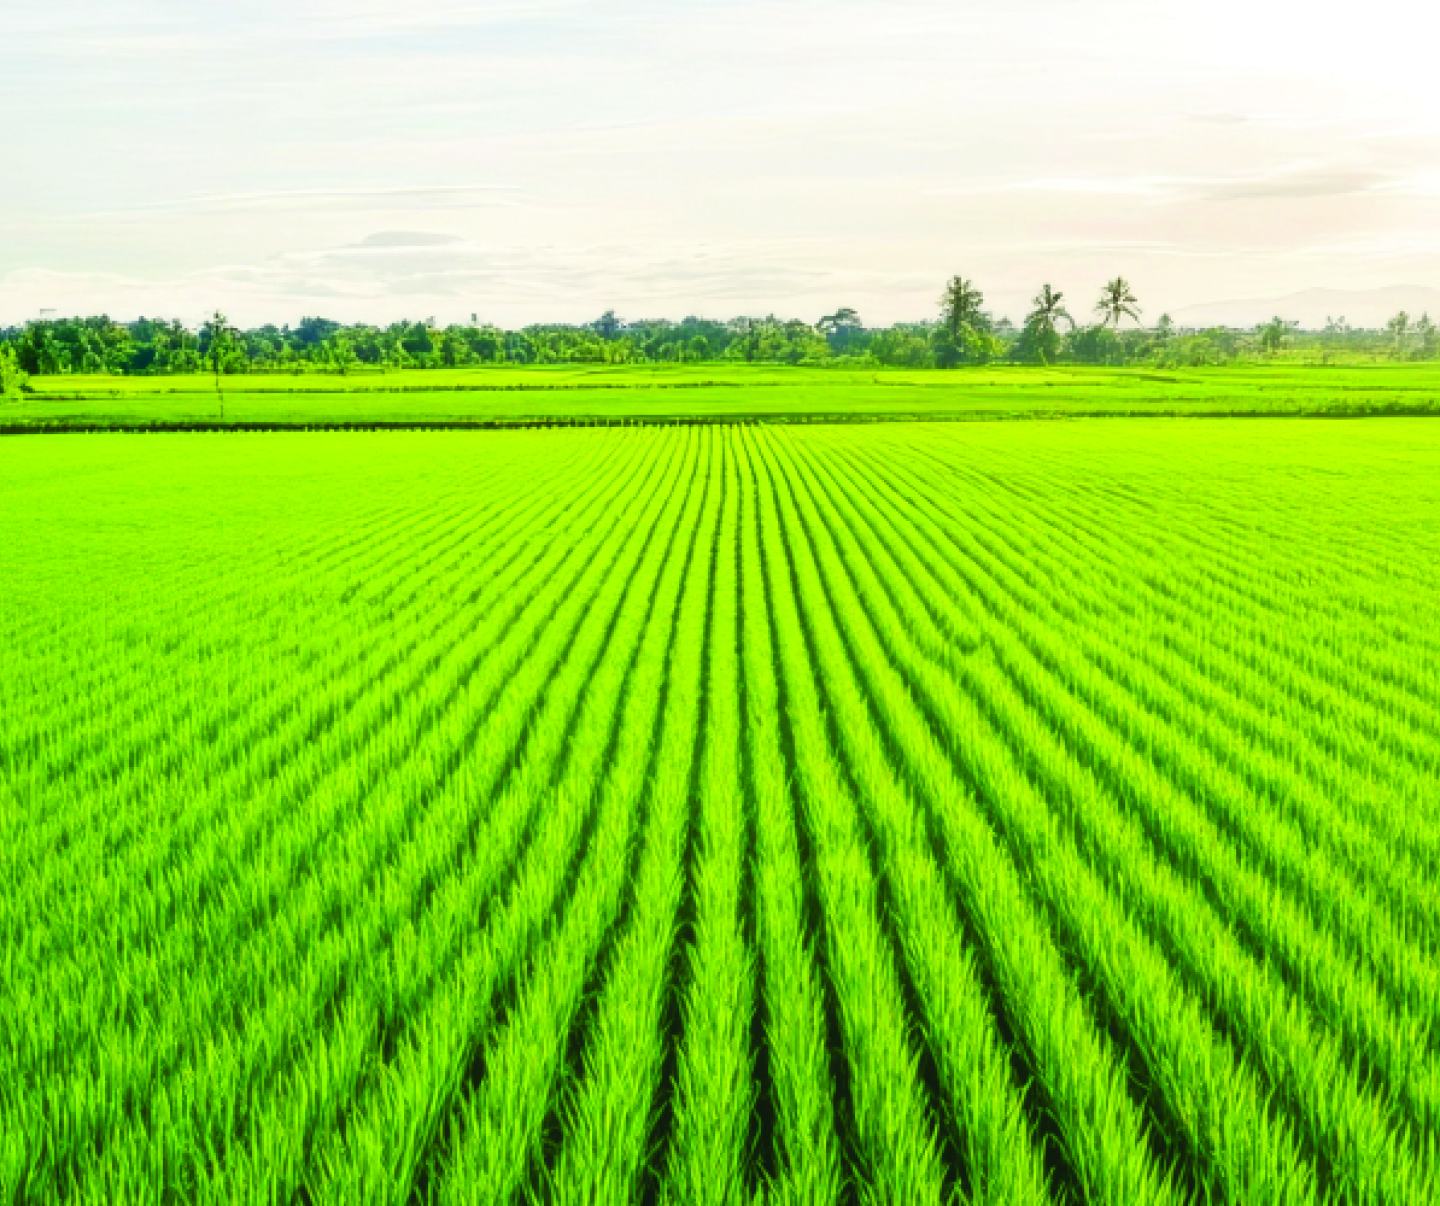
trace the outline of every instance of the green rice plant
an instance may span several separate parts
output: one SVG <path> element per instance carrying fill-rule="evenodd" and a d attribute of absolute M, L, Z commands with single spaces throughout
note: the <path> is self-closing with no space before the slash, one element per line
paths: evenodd
<path fill-rule="evenodd" d="M 1316 1034 L 1302 1040 L 1304 1017 L 1277 1000 L 1268 1017 L 1258 1012 L 1265 1000 L 1251 988 L 1241 1000 L 1252 1010 L 1244 1028 L 1245 1035 L 1269 1034 L 1272 1045 L 1285 1033 L 1285 1042 L 1294 1044 L 1287 1056 L 1284 1045 L 1256 1052 L 1257 1060 L 1282 1060 L 1286 1084 L 1303 1091 L 1306 1126 L 1315 1129 L 1316 1147 L 1326 1153 L 1338 1185 L 1353 1191 L 1423 1194 L 1431 1178 L 1423 1156 L 1417 1161 L 1408 1153 L 1402 1126 L 1398 1136 L 1386 1112 L 1347 1076 L 1332 1047 Z M 1178 928 L 1166 931 L 1168 941 L 1182 948 L 1193 934 L 1197 959 L 1205 951 L 1207 993 L 1216 995 L 1220 985 L 1245 985 L 1243 965 L 1232 955 L 1227 978 L 1217 983 L 1207 977 L 1216 957 L 1227 950 L 1226 939 L 1217 931 L 1204 935 L 1205 912 L 1193 901 L 1166 914 Z M 967 741 L 964 746 L 978 783 L 995 785 L 992 801 L 1010 808 L 1026 796 L 1022 781 L 986 761 L 992 747 Z M 1051 738 L 1046 727 L 1031 723 L 1015 743 L 1036 770 L 1083 774 L 1061 754 L 1046 753 Z M 987 664 L 955 663 L 963 682 L 976 678 L 964 697 L 955 697 L 941 676 L 921 675 L 916 681 L 930 686 L 931 698 L 948 704 L 955 698 L 993 698 L 996 688 L 986 686 L 986 677 L 994 677 Z M 1116 857 L 1118 867 L 1137 872 L 1145 864 L 1133 837 L 1128 847 L 1118 839 L 1120 831 L 1112 824 L 1104 837 L 1087 840 L 1092 859 L 1099 852 Z M 1068 909 L 1084 895 L 1079 888 L 1088 869 L 1078 861 L 1060 880 L 1053 897 Z M 1077 789 L 1077 816 L 1100 816 L 1091 801 L 1098 793 L 1093 790 L 1081 797 Z M 1305 1070 L 1311 1063 L 1326 1068 L 1323 1091 L 1311 1090 L 1317 1078 Z M 1112 948 L 1123 930 L 1112 924 L 1101 932 Z M 1045 816 L 1043 806 L 1029 803 L 1031 825 Z M 1091 891 L 1095 909 L 1109 903 L 1106 892 Z M 989 636 L 998 648 L 1011 638 L 1001 630 Z M 1043 847 L 1051 857 L 1060 849 L 1050 837 Z M 1076 913 L 1078 919 L 1092 920 L 1093 910 Z M 1129 982 L 1117 980 L 1117 990 Z M 1112 879 L 1110 892 L 1119 885 Z"/>
<path fill-rule="evenodd" d="M 613 979 L 601 997 L 583 1078 L 569 1116 L 576 1145 L 562 1151 L 556 1178 L 558 1192 L 598 1200 L 618 1191 L 621 1200 L 633 1195 L 647 1135 L 651 1089 L 658 1074 L 660 1042 L 655 1023 L 681 886 L 686 794 L 693 754 L 704 600 L 709 588 L 702 570 L 690 576 L 691 563 L 709 564 L 697 539 L 711 486 L 708 462 L 702 460 L 696 475 L 705 485 L 690 492 L 668 540 L 652 544 L 653 585 L 641 595 L 639 614 L 621 626 L 594 678 L 596 689 L 572 739 L 572 748 L 608 753 L 597 828 L 559 928 L 534 961 L 510 1014 L 483 1053 L 484 1076 L 455 1113 L 449 1156 L 435 1174 L 441 1200 L 507 1200 L 523 1188 L 563 1068 L 565 1049 L 596 954 L 617 918 L 643 801 L 650 814 L 635 878 L 634 928 L 618 943 Z M 640 1065 L 622 1074 L 621 1062 L 637 1055 Z M 612 752 L 606 735 L 618 718 Z"/>
<path fill-rule="evenodd" d="M 647 823 L 633 876 L 623 929 L 605 959 L 606 975 L 582 1040 L 581 1068 L 560 1111 L 561 1146 L 546 1188 L 556 1201 L 630 1201 L 643 1196 L 650 1167 L 663 1062 L 670 1046 L 665 1015 L 672 987 L 671 971 L 681 919 L 679 911 L 687 892 L 686 857 L 693 785 L 699 780 L 698 753 L 701 744 L 716 538 L 725 479 L 716 464 L 719 441 L 707 433 L 706 479 L 687 550 L 675 560 L 682 577 L 673 615 L 662 621 L 669 647 L 662 653 L 641 649 L 640 659 L 665 675 L 659 701 L 659 732 L 646 793 Z M 594 952 L 584 962 L 596 964 Z"/>
<path fill-rule="evenodd" d="M 752 1160 L 751 1114 L 755 1107 L 754 1070 L 751 1042 L 755 1005 L 755 962 L 745 930 L 748 828 L 754 823 L 745 795 L 741 693 L 739 583 L 739 486 L 734 445 L 728 437 L 718 438 L 718 477 L 722 495 L 713 547 L 702 704 L 701 759 L 697 781 L 693 934 L 684 958 L 685 997 L 681 1006 L 671 1132 L 665 1166 L 664 1192 L 669 1201 L 737 1206 L 751 1197 L 747 1184 Z"/>
<path fill-rule="evenodd" d="M 1053 636 L 1068 630 L 1049 599 L 1010 578 L 994 590 L 985 581 L 1007 571 L 1003 554 L 974 561 L 935 587 L 942 604 L 960 590 L 995 595 L 990 611 L 1045 664 L 1032 672 L 1032 681 L 1024 689 L 1037 707 L 1045 710 L 1062 699 L 1061 683 L 1083 694 L 1100 715 L 1074 743 L 1088 758 L 1112 747 L 1111 735 L 1126 734 L 1132 740 L 1125 768 L 1114 767 L 1113 781 L 1129 792 L 1139 776 L 1158 784 L 1155 772 L 1178 762 L 1187 770 L 1172 774 L 1173 782 L 1219 812 L 1224 834 L 1212 827 L 1200 845 L 1224 850 L 1235 835 L 1263 860 L 1269 879 L 1232 865 L 1215 891 L 1225 901 L 1236 901 L 1238 893 L 1263 894 L 1267 903 L 1255 907 L 1251 915 L 1271 936 L 1258 938 L 1283 959 L 1291 959 L 1297 977 L 1306 985 L 1331 984 L 1322 1004 L 1366 1052 L 1379 1054 L 1396 1066 L 1410 1068 L 1425 1046 L 1423 1018 L 1436 1010 L 1436 973 L 1383 907 L 1337 872 L 1336 863 L 1307 845 L 1316 835 L 1288 830 L 1271 796 L 1266 807 L 1255 807 L 1244 785 L 1202 758 L 1190 729 L 1189 741 L 1153 724 L 1128 703 L 1124 688 L 1133 687 L 1139 672 L 1132 665 L 1112 675 L 1079 669 L 1073 651 L 1090 647 L 1096 640 L 1077 623 L 1073 636 Z M 1348 948 L 1363 953 L 1383 981 L 1402 977 L 1406 992 L 1396 1019 L 1364 967 L 1334 968 L 1334 955 Z M 1304 936 L 1315 924 L 1297 915 L 1294 906 L 1271 890 L 1279 885 L 1290 889 L 1314 917 L 1324 917 L 1326 934 L 1315 936 L 1306 953 L 1279 933 Z M 1172 796 L 1157 808 L 1157 840 L 1163 841 L 1179 827 L 1187 805 L 1166 785 L 1154 788 Z M 1214 878 L 1206 867 L 1181 857 L 1186 874 Z M 944 554 L 920 569 L 927 576 L 947 563 Z M 1058 733 L 1067 727 L 1053 710 L 1048 717 Z M 946 539 L 937 527 L 937 551 L 943 551 Z M 1003 637 L 994 647 L 1001 653 L 1011 646 Z M 1190 829 L 1208 822 L 1193 814 Z M 1015 618 L 1018 597 L 1024 618 Z"/>
<path fill-rule="evenodd" d="M 906 769 L 943 804 L 937 811 L 940 832 L 962 889 L 985 894 L 971 902 L 981 933 L 994 942 L 989 952 L 1018 1026 L 1028 1024 L 1035 1069 L 1064 1125 L 1067 1163 L 1086 1195 L 1136 1201 L 1168 1201 L 1177 1195 L 1167 1176 L 1156 1168 L 1144 1136 L 1144 1125 L 1127 1096 L 1121 1072 L 1100 1046 L 1092 1024 L 1083 1018 L 1075 990 L 1067 981 L 1041 925 L 1021 899 L 1019 887 L 1003 868 L 1003 856 L 972 818 L 955 807 L 967 797 L 931 737 L 907 707 L 904 728 L 894 733 L 896 742 L 907 742 L 923 761 Z M 892 690 L 874 697 L 879 706 L 908 704 L 909 693 L 891 670 Z M 1036 998 L 1046 1003 L 1043 1015 L 1034 1014 Z M 963 864 L 971 859 L 984 869 L 977 872 Z M 840 669 L 838 662 L 832 665 L 827 681 Z M 975 874 L 974 889 L 964 881 Z"/>
<path fill-rule="evenodd" d="M 0 1196 L 8 1200 L 1096 1201 L 1430 1201 L 1440 1183 L 1440 637 L 1429 620 L 1440 600 L 1440 439 L 1428 422 L 831 423 L 662 427 L 655 418 L 1079 412 L 1385 405 L 1423 380 L 1259 370 L 1146 382 L 1102 371 L 883 375 L 717 366 L 648 375 L 620 366 L 431 376 L 384 390 L 256 380 L 233 397 L 234 414 L 291 422 L 389 412 L 402 418 L 645 420 L 610 430 L 0 439 Z M 17 406 L 35 419 L 175 420 L 193 403 L 182 380 L 162 396 L 75 378 Z"/>
<path fill-rule="evenodd" d="M 807 892 L 782 727 L 782 702 L 771 622 L 770 589 L 761 552 L 757 497 L 750 474 L 737 468 L 740 643 L 745 710 L 746 747 L 756 818 L 754 868 L 757 962 L 773 1133 L 770 1150 L 759 1152 L 762 1200 L 780 1203 L 831 1203 L 841 1200 L 842 1172 L 834 1080 L 828 1043 L 822 976 L 816 949 L 821 939 L 807 919 Z"/>
<path fill-rule="evenodd" d="M 568 600 L 580 622 L 560 645 L 565 659 L 539 710 L 517 693 L 513 722 L 529 735 L 524 755 L 502 797 L 502 807 L 535 806 L 543 821 L 502 903 L 478 935 L 461 935 L 461 948 L 448 970 L 455 988 L 432 999 L 427 1009 L 409 1018 L 395 1054 L 372 1080 L 372 1088 L 328 1147 L 315 1156 L 307 1186 L 313 1194 L 404 1199 L 433 1154 L 431 1149 L 493 1022 L 507 982 L 529 963 L 529 951 L 546 931 L 556 901 L 577 858 L 592 866 L 580 846 L 585 832 L 596 826 L 594 793 L 586 786 L 604 752 L 604 743 L 575 741 L 576 725 L 609 723 L 614 717 L 613 696 L 586 696 L 584 688 L 600 674 L 623 677 L 630 658 L 611 638 L 636 633 L 624 617 L 645 605 L 646 585 L 658 572 L 663 549 L 673 536 L 689 490 L 675 488 L 694 479 L 696 450 L 686 447 L 669 472 L 670 486 L 645 505 L 649 517 L 611 544 L 610 572 L 597 601 Z M 522 690 L 538 685 L 513 678 L 509 687 Z M 395 1142 L 397 1127 L 404 1126 L 404 1143 Z M 409 960 L 396 966 L 402 974 L 409 971 Z"/>
<path fill-rule="evenodd" d="M 213 1005 L 201 1004 L 195 1007 L 192 1018 L 179 1027 L 180 1033 L 197 1035 L 204 1032 L 204 1022 L 200 1023 L 198 1028 L 193 1018 L 205 1018 L 213 1025 Z M 234 968 L 238 978 L 234 983 L 236 987 L 252 984 L 265 983 L 271 974 L 268 970 L 255 968 L 252 973 L 246 974 L 242 963 Z M 224 1086 L 229 1077 L 221 1077 L 218 1067 L 212 1057 L 206 1081 L 207 1086 L 213 1086 L 217 1096 L 223 1100 L 226 1094 Z M 415 798 L 402 793 L 398 793 L 390 801 L 394 817 L 408 817 L 413 821 L 415 810 L 411 808 L 405 808 L 403 803 L 406 798 Z M 223 992 L 228 996 L 234 989 L 225 990 L 224 985 L 225 979 L 203 981 L 197 986 L 213 994 Z M 442 733 L 444 729 L 434 724 L 434 717 L 429 717 L 425 723 L 416 725 L 423 733 Z M 183 1129 L 177 1126 L 166 1127 L 165 1136 L 173 1140 L 183 1137 Z M 137 1048 L 137 1052 L 143 1052 L 147 1058 L 154 1059 L 153 1042 L 143 1047 Z M 337 859 L 325 865 L 326 870 L 343 868 L 344 862 Z M 448 690 L 443 676 L 436 679 L 435 686 L 442 691 Z M 251 1028 L 249 1033 L 254 1034 L 268 1035 L 268 1030 L 262 1026 L 258 1028 Z M 438 832 L 432 824 L 428 829 L 427 836 L 432 842 Z M 181 1105 L 185 1100 L 184 1093 L 192 1097 L 196 1096 L 192 1089 L 182 1090 Z M 286 954 L 282 946 L 279 952 L 280 966 L 284 966 Z M 294 922 L 287 923 L 287 933 L 294 934 Z M 436 854 L 442 854 L 444 847 L 438 844 L 433 847 Z M 273 866 L 273 855 L 266 855 L 266 865 Z M 323 821 L 325 814 L 324 810 L 317 810 L 316 815 Z M 146 1091 L 153 1094 L 157 1087 L 150 1083 Z M 265 947 L 264 951 L 267 956 L 272 953 L 270 947 Z M 413 724 L 422 719 L 423 714 L 414 718 Z M 365 852 L 374 858 L 373 850 Z M 391 794 L 387 792 L 378 792 L 382 796 Z M 370 844 L 362 842 L 361 847 L 366 847 Z M 193 952 L 193 944 L 189 944 L 189 949 Z M 287 905 L 294 902 L 287 900 Z M 207 921 L 213 919 L 207 916 Z M 471 685 L 475 685 L 473 679 Z"/>
<path fill-rule="evenodd" d="M 908 1027 L 891 945 L 881 926 L 873 872 L 851 800 L 834 757 L 795 599 L 798 570 L 780 531 L 774 509 L 763 501 L 769 491 L 762 451 L 747 447 L 747 458 L 762 499 L 757 515 L 783 683 L 802 814 L 812 845 L 818 897 L 823 908 L 828 969 L 845 1052 L 859 1166 L 854 1171 L 861 1194 L 869 1200 L 940 1201 L 946 1196 L 945 1174 Z"/>
<path fill-rule="evenodd" d="M 913 981 L 928 1047 L 948 1099 L 949 1112 L 963 1157 L 968 1200 L 1015 1203 L 1048 1201 L 1049 1196 L 1039 1148 L 1026 1121 L 1023 1096 L 1013 1081 L 1007 1053 L 997 1043 L 994 1020 L 930 845 L 929 833 L 905 785 L 891 772 L 881 738 L 848 665 L 840 624 L 852 632 L 842 603 L 833 608 L 816 593 L 802 598 L 816 664 L 822 675 L 848 763 L 866 809 L 884 869 L 893 922 Z M 774 467 L 782 473 L 786 492 L 792 491 L 799 475 L 777 454 Z M 800 559 L 810 560 L 809 533 L 794 533 Z M 800 582 L 824 587 L 821 575 L 805 572 Z M 790 497 L 781 509 L 789 522 L 793 516 Z"/>

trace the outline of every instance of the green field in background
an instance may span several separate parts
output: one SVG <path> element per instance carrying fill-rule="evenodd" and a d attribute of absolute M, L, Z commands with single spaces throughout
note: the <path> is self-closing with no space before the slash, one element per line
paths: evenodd
<path fill-rule="evenodd" d="M 320 374 L 239 375 L 222 378 L 227 424 L 382 424 L 716 420 L 933 419 L 1132 415 L 1335 414 L 1440 414 L 1440 365 L 1323 366 L 1280 363 L 1191 370 L 1002 366 L 952 371 L 783 367 L 722 364 L 670 366 L 547 366 Z M 38 426 L 138 427 L 219 423 L 219 402 L 212 377 L 67 377 L 33 378 L 30 395 L 0 404 L 0 430 Z"/>

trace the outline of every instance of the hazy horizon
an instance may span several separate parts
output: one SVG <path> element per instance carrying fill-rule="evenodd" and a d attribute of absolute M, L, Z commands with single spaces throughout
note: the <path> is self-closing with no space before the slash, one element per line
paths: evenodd
<path fill-rule="evenodd" d="M 171 0 L 59 0 L 8 18 L 0 53 L 0 99 L 23 118 L 12 126 L 0 220 L 0 322 L 23 322 L 42 311 L 196 318 L 218 305 L 244 324 L 321 314 L 341 320 L 585 321 L 610 307 L 631 318 L 775 312 L 809 318 L 848 304 L 872 324 L 932 317 L 943 278 L 956 271 L 976 278 L 995 312 L 1017 318 L 1042 280 L 1066 291 L 1080 317 L 1107 275 L 1130 277 L 1148 316 L 1242 307 L 1322 289 L 1328 299 L 1429 295 L 1440 279 L 1440 97 L 1427 81 L 1427 40 L 1406 34 L 1423 9 L 1391 0 L 1364 9 L 1309 5 L 1303 23 L 1236 0 L 1206 6 L 1034 0 L 998 7 L 919 0 L 897 3 L 567 3 L 408 6 L 389 0 L 245 0 L 213 13 Z"/>

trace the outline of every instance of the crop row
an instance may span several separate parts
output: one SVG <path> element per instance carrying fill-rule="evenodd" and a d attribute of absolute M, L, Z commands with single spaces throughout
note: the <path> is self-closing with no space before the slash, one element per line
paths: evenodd
<path fill-rule="evenodd" d="M 527 433 L 38 439 L 0 450 L 0 710 L 0 1193 L 9 1198 L 385 1201 L 1428 1201 L 1440 1193 L 1440 808 L 1440 642 L 1426 619 L 1440 603 L 1439 442 L 1420 424 L 1207 425 L 738 428 Z"/>

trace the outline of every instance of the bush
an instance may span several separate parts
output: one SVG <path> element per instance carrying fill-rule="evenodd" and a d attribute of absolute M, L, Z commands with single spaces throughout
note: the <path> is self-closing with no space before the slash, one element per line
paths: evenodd
<path fill-rule="evenodd" d="M 28 375 L 22 369 L 13 348 L 0 346 L 0 399 L 8 399 L 19 395 L 28 379 Z"/>

